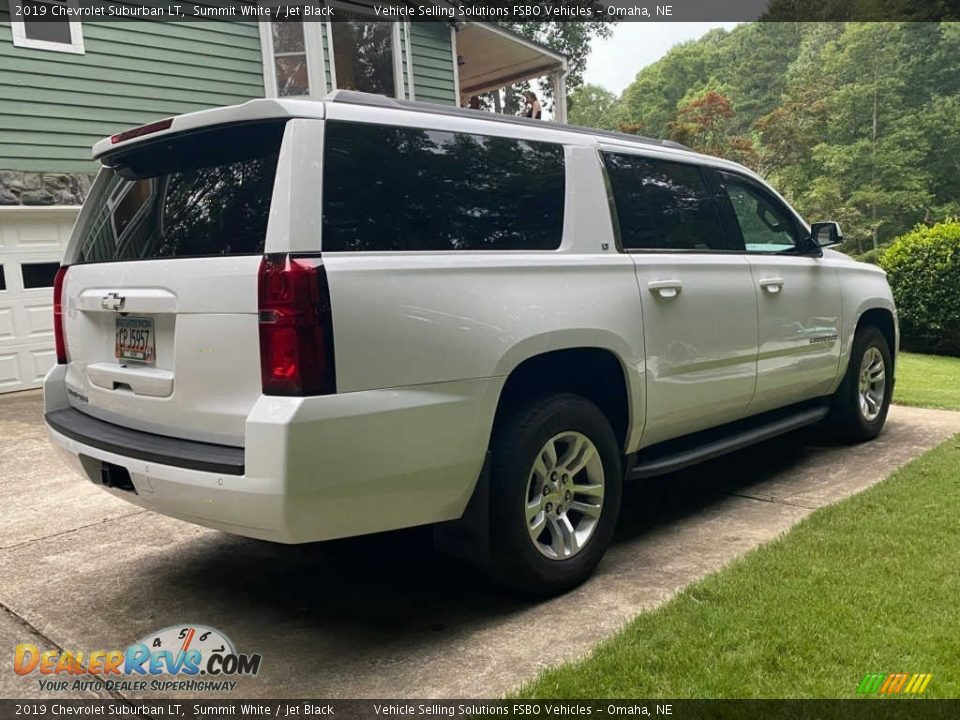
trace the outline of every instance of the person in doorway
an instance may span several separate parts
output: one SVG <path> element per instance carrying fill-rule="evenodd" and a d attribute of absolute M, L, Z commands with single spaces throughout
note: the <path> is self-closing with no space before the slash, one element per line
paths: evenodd
<path fill-rule="evenodd" d="M 526 103 L 523 112 L 523 117 L 538 119 L 542 119 L 542 107 L 535 93 L 532 90 L 528 90 L 523 93 Z"/>

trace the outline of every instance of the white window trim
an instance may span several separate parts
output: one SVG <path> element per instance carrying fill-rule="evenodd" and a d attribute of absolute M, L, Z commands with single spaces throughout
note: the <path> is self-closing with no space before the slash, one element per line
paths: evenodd
<path fill-rule="evenodd" d="M 71 43 L 64 43 L 27 38 L 23 19 L 15 19 L 22 5 L 20 0 L 10 0 L 10 21 L 14 46 L 18 47 L 75 54 L 85 54 L 81 20 L 63 20 L 69 24 Z M 79 7 L 79 0 L 67 0 L 67 5 L 71 8 Z"/>
<path fill-rule="evenodd" d="M 263 73 L 264 92 L 264 96 L 268 98 L 274 98 L 278 97 L 278 89 L 277 87 L 271 21 L 258 22 Z"/>
<path fill-rule="evenodd" d="M 450 28 L 450 37 L 453 63 L 454 77 L 454 87 L 456 103 L 456 107 L 461 107 L 463 103 L 463 99 L 461 94 L 461 90 L 459 72 L 459 60 L 457 38 L 457 29 L 452 22 Z"/>
<path fill-rule="evenodd" d="M 395 97 L 399 99 L 405 99 L 405 80 L 403 70 L 403 61 L 401 31 L 401 22 L 393 22 L 391 25 L 393 49 L 392 49 L 394 73 Z"/>

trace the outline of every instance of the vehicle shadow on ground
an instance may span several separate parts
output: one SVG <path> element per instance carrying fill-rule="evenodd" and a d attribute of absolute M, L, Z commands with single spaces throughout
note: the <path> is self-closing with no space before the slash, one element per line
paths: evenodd
<path fill-rule="evenodd" d="M 417 637 L 474 629 L 503 616 L 523 612 L 535 604 L 498 588 L 472 568 L 435 552 L 428 527 L 345 540 L 289 547 L 219 534 L 196 544 L 174 565 L 165 563 L 152 569 L 166 574 L 162 584 L 196 599 L 202 607 L 230 597 L 230 614 L 235 622 L 245 615 L 262 618 L 272 616 L 281 622 L 321 632 L 330 640 L 348 641 L 389 637 L 415 642 Z M 828 443 L 818 434 L 803 430 L 746 450 L 660 478 L 628 484 L 614 544 L 635 541 L 665 525 L 679 521 L 796 465 Z"/>

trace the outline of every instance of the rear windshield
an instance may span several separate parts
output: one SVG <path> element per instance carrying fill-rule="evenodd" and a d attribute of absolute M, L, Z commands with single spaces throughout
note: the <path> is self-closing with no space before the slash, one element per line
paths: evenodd
<path fill-rule="evenodd" d="M 103 192 L 96 193 L 95 206 L 81 235 L 76 263 L 86 263 L 200 256 L 259 254 L 264 250 L 266 229 L 283 130 L 282 121 L 217 128 L 147 143 L 103 159 L 108 178 Z"/>

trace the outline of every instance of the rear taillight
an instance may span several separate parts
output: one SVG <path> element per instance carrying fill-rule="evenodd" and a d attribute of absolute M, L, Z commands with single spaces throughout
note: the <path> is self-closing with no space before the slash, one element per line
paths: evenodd
<path fill-rule="evenodd" d="M 262 260 L 258 275 L 258 296 L 260 351 L 262 386 L 264 394 L 293 396 L 330 394 L 335 392 L 332 322 L 328 284 L 324 268 L 319 258 L 282 255 L 267 255 Z"/>
<path fill-rule="evenodd" d="M 65 278 L 68 268 L 62 265 L 56 273 L 54 281 L 54 324 L 55 346 L 58 364 L 66 364 L 68 361 L 66 343 L 63 326 L 63 287 Z"/>

